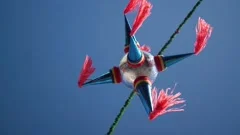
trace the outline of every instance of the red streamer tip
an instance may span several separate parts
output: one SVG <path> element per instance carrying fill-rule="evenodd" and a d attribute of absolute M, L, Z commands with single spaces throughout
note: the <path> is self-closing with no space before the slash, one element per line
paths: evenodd
<path fill-rule="evenodd" d="M 199 17 L 198 22 L 198 24 L 196 26 L 196 39 L 194 52 L 196 56 L 197 55 L 206 47 L 207 42 L 211 35 L 213 28 L 203 19 Z"/>
<path fill-rule="evenodd" d="M 132 12 L 138 7 L 136 6 L 140 6 L 139 5 L 142 0 L 130 0 L 129 4 L 127 6 L 124 11 L 124 14 L 126 14 L 130 12 Z"/>
<path fill-rule="evenodd" d="M 157 89 L 154 87 L 152 91 L 152 98 L 154 109 L 149 116 L 149 119 L 152 120 L 153 120 L 159 116 L 160 116 L 166 113 L 173 112 L 180 112 L 185 110 L 181 108 L 185 106 L 182 106 L 178 108 L 175 108 L 167 109 L 175 105 L 181 104 L 185 102 L 182 98 L 179 98 L 181 94 L 180 92 L 173 94 L 175 88 L 174 88 L 169 92 L 170 88 L 166 89 L 166 91 L 165 91 L 162 89 L 157 96 Z"/>
<path fill-rule="evenodd" d="M 88 80 L 89 77 L 94 73 L 95 69 L 96 68 L 92 67 L 92 59 L 88 56 L 87 55 L 81 72 L 80 75 L 78 83 L 78 86 L 81 88 L 84 84 L 86 80 Z"/>
<path fill-rule="evenodd" d="M 131 36 L 135 35 L 135 34 L 140 27 L 141 27 L 143 23 L 151 13 L 152 6 L 151 3 L 150 3 L 146 0 L 142 0 L 141 3 L 141 5 L 137 16 L 134 22 L 132 30 L 130 34 Z"/>
<path fill-rule="evenodd" d="M 149 46 L 145 45 L 144 45 L 140 47 L 141 50 L 147 52 L 151 52 L 151 48 Z"/>

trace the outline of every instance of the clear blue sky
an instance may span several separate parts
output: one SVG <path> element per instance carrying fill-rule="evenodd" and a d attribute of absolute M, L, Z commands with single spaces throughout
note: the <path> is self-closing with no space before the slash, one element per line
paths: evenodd
<path fill-rule="evenodd" d="M 76 86 L 80 70 L 87 54 L 92 57 L 96 71 L 93 78 L 106 72 L 111 68 L 118 65 L 123 54 L 124 38 L 124 26 L 123 11 L 129 0 L 1 0 L 0 5 L 0 54 L 1 70 L 0 93 L 1 97 L 0 130 L 0 135 L 101 135 L 105 134 L 131 91 L 121 84 L 117 85 L 109 84 L 88 87 L 80 89 Z M 146 113 L 138 97 L 134 98 L 115 131 L 115 135 L 147 135 L 151 134 L 170 135 L 239 135 L 240 115 L 239 97 L 240 93 L 239 78 L 240 73 L 239 54 L 240 47 L 238 39 L 239 31 L 239 9 L 240 2 L 236 0 L 220 1 L 205 0 L 180 32 L 165 54 L 168 55 L 181 53 L 192 52 L 195 39 L 195 27 L 199 15 L 214 27 L 212 35 L 205 50 L 197 57 L 193 56 L 171 67 L 165 72 L 159 75 L 155 85 L 159 88 L 173 87 L 175 82 L 179 83 L 176 90 L 182 92 L 182 97 L 187 100 L 186 112 L 166 114 L 152 122 L 148 120 Z M 136 36 L 140 43 L 151 46 L 153 54 L 156 54 L 189 11 L 197 0 L 151 0 L 153 7 L 152 13 Z M 128 20 L 133 21 L 135 15 L 131 14 Z"/>

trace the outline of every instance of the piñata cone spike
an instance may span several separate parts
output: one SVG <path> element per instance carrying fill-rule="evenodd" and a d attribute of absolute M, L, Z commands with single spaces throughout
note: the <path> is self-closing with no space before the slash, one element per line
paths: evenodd
<path fill-rule="evenodd" d="M 168 56 L 164 56 L 160 55 L 154 56 L 154 59 L 157 70 L 160 72 L 164 71 L 166 69 L 172 65 L 174 65 L 174 64 L 179 62 L 184 59 L 194 54 L 195 53 L 184 53 L 186 54 L 181 54 Z"/>
<path fill-rule="evenodd" d="M 96 78 L 90 80 L 82 84 L 82 86 L 93 85 L 103 84 L 112 83 L 117 84 L 122 82 L 122 79 L 121 74 L 119 68 L 120 67 L 113 67 L 113 68 L 109 70 L 110 71 L 106 73 L 101 75 L 102 76 L 99 76 Z"/>
<path fill-rule="evenodd" d="M 135 36 L 130 36 L 131 29 L 132 29 L 126 16 L 127 15 L 124 15 L 125 23 L 125 47 L 124 51 L 125 53 L 129 52 L 129 47 L 131 39 L 132 37 L 133 39 L 136 43 L 138 47 L 140 47 L 141 50 L 146 52 L 150 52 L 151 50 L 151 48 L 150 47 L 146 45 L 140 46 Z"/>
<path fill-rule="evenodd" d="M 129 61 L 132 63 L 137 63 L 142 59 L 143 55 L 136 42 L 133 37 L 130 37 L 130 43 L 129 47 L 128 60 Z"/>
<path fill-rule="evenodd" d="M 81 72 L 80 75 L 78 82 L 78 86 L 81 88 L 87 79 L 94 73 L 95 69 L 96 68 L 92 67 L 92 60 L 87 54 L 85 61 Z"/>
<path fill-rule="evenodd" d="M 186 54 L 182 54 L 167 56 L 162 56 L 162 57 L 165 67 L 170 67 L 170 66 L 179 62 L 190 56 L 194 54 L 195 53 L 184 53 Z"/>
<path fill-rule="evenodd" d="M 197 26 L 196 27 L 196 39 L 194 51 L 195 55 L 198 55 L 206 46 L 207 42 L 211 35 L 213 28 L 203 19 L 199 17 Z"/>
<path fill-rule="evenodd" d="M 133 39 L 137 44 L 138 42 L 135 36 L 130 36 L 130 34 L 132 29 L 126 16 L 127 15 L 124 15 L 125 25 L 125 47 L 130 45 L 130 39 L 133 38 Z"/>
<path fill-rule="evenodd" d="M 137 78 L 134 82 L 134 86 L 143 105 L 147 114 L 150 115 L 150 114 L 153 110 L 152 95 L 152 85 L 149 79 L 147 79 L 149 78 L 145 76 L 141 76 Z"/>

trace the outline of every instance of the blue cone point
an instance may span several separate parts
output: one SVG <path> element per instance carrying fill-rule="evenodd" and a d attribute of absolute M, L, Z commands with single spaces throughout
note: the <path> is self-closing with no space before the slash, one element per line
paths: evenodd
<path fill-rule="evenodd" d="M 128 54 L 128 60 L 132 63 L 137 63 L 141 61 L 142 57 L 142 53 L 140 49 L 138 48 L 137 43 L 132 36 L 130 39 L 129 51 Z"/>
<path fill-rule="evenodd" d="M 108 72 L 94 79 L 90 80 L 85 83 L 84 84 L 83 86 L 91 85 L 104 84 L 109 83 L 113 83 L 112 77 L 112 73 L 110 72 Z"/>
<path fill-rule="evenodd" d="M 163 56 L 163 60 L 165 67 L 168 67 L 186 58 L 194 54 L 195 53 L 185 53 L 187 54 L 183 54 L 168 56 Z"/>
<path fill-rule="evenodd" d="M 136 86 L 136 89 L 139 97 L 148 115 L 153 111 L 152 95 L 151 93 L 152 89 L 150 84 L 146 82 L 142 82 Z"/>
<path fill-rule="evenodd" d="M 130 37 L 131 29 L 132 29 L 126 16 L 127 15 L 124 15 L 125 23 L 125 46 L 128 46 L 130 44 L 130 40 L 131 36 Z M 132 36 L 132 38 L 133 38 L 136 43 L 137 41 L 136 39 L 135 36 Z"/>
<path fill-rule="evenodd" d="M 124 16 L 125 20 L 125 46 L 128 46 L 129 44 L 128 60 L 132 63 L 139 63 L 137 62 L 141 61 L 142 56 L 142 52 L 141 51 L 138 47 L 137 45 L 137 41 L 134 35 L 132 36 L 130 36 L 131 31 L 131 27 L 127 18 L 125 14 Z"/>

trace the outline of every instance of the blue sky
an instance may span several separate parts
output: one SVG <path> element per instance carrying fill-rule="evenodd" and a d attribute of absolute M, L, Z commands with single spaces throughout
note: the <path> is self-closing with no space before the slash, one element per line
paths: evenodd
<path fill-rule="evenodd" d="M 78 89 L 77 84 L 78 76 L 86 55 L 92 56 L 96 71 L 93 78 L 106 72 L 111 68 L 118 65 L 123 55 L 124 37 L 124 26 L 123 11 L 129 0 L 41 0 L 1 0 L 0 5 L 0 11 L 1 23 L 0 27 L 1 77 L 0 85 L 1 105 L 1 122 L 0 135 L 100 135 L 105 134 L 131 91 L 123 85 L 106 84 Z M 175 83 L 179 83 L 176 90 L 181 92 L 183 98 L 187 100 L 186 112 L 166 114 L 151 122 L 147 118 L 146 113 L 138 97 L 134 98 L 121 120 L 115 131 L 115 135 L 129 135 L 136 134 L 140 135 L 157 134 L 180 135 L 210 135 L 214 134 L 223 135 L 239 135 L 240 114 L 239 85 L 240 66 L 239 62 L 240 50 L 238 38 L 239 32 L 239 10 L 237 6 L 240 2 L 236 0 L 227 0 L 211 1 L 205 0 L 183 28 L 165 53 L 167 55 L 192 52 L 195 39 L 195 26 L 199 16 L 203 18 L 214 27 L 212 35 L 205 50 L 198 56 L 191 57 L 169 68 L 166 72 L 159 74 L 155 86 L 159 88 L 173 87 Z M 152 14 L 143 25 L 136 35 L 139 42 L 151 46 L 153 54 L 156 54 L 189 11 L 197 0 L 150 0 L 153 5 Z M 135 14 L 130 14 L 128 19 L 132 22 Z"/>

